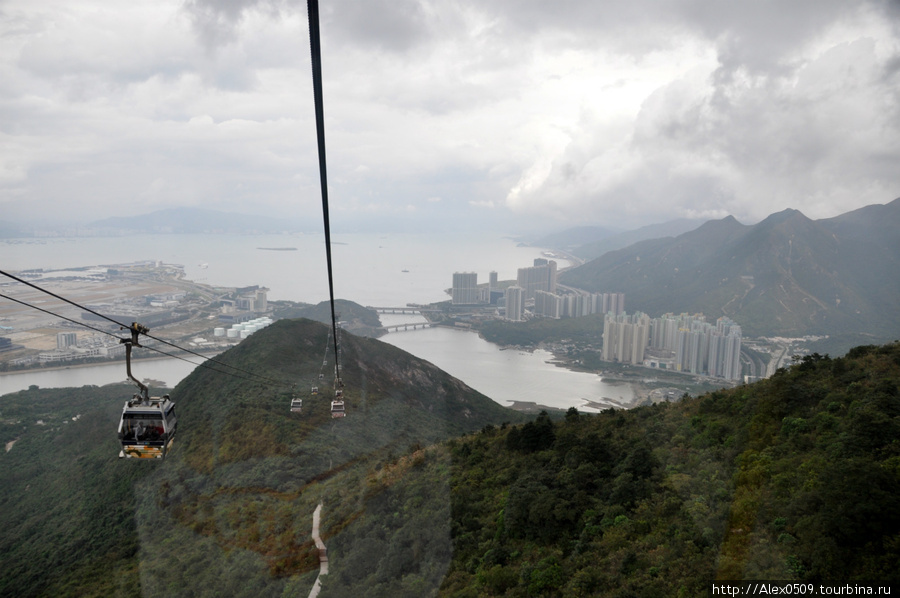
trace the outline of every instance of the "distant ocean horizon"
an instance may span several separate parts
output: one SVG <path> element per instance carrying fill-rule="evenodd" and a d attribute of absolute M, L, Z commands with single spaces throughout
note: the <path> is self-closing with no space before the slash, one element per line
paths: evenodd
<path fill-rule="evenodd" d="M 168 234 L 121 237 L 90 237 L 0 240 L 0 261 L 7 270 L 71 268 L 152 260 L 183 265 L 187 279 L 214 286 L 241 287 L 257 285 L 269 288 L 269 299 L 316 303 L 328 299 L 324 234 L 293 233 L 256 235 L 204 234 Z M 404 305 L 408 303 L 429 303 L 446 300 L 453 272 L 476 272 L 480 282 L 487 282 L 490 271 L 497 271 L 500 280 L 516 279 L 516 269 L 530 265 L 547 250 L 522 245 L 510 237 L 451 233 L 380 233 L 332 234 L 332 254 L 335 296 L 365 305 Z M 561 268 L 570 265 L 567 260 L 557 260 Z M 271 248 L 297 248 L 289 251 L 272 251 Z"/>

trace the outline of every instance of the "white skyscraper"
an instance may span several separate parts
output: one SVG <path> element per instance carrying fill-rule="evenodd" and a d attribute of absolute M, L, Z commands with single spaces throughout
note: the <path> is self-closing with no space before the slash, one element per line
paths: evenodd
<path fill-rule="evenodd" d="M 523 288 L 516 286 L 511 286 L 507 288 L 505 295 L 506 307 L 506 319 L 513 321 L 524 321 L 525 294 Z"/>
<path fill-rule="evenodd" d="M 451 296 L 452 296 L 452 304 L 457 305 L 469 305 L 478 303 L 477 273 L 473 272 L 453 273 L 453 280 Z"/>

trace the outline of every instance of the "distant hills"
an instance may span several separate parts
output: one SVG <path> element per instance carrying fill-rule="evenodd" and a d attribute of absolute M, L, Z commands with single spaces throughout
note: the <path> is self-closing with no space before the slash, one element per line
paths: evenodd
<path fill-rule="evenodd" d="M 644 226 L 634 230 L 624 231 L 617 229 L 593 226 L 577 227 L 543 237 L 531 243 L 536 246 L 560 249 L 585 259 L 594 259 L 609 251 L 620 249 L 644 240 L 676 236 L 699 227 L 704 221 L 688 219 L 677 219 L 668 222 Z"/>
<path fill-rule="evenodd" d="M 714 319 L 722 315 L 733 318 L 751 335 L 787 335 L 863 333 L 884 339 L 900 333 L 900 244 L 900 199 L 885 205 L 871 205 L 833 218 L 814 221 L 792 208 L 772 215 L 756 225 L 743 225 L 732 217 L 710 222 L 674 238 L 649 239 L 603 255 L 560 276 L 560 283 L 592 291 L 625 292 L 628 312 L 641 311 L 654 315 L 670 312 L 700 312 Z"/>
<path fill-rule="evenodd" d="M 144 215 L 129 217 L 112 217 L 90 223 L 85 227 L 99 229 L 114 229 L 118 231 L 136 231 L 148 233 L 221 233 L 252 232 L 267 233 L 304 230 L 299 220 L 288 220 L 280 218 L 224 212 L 198 208 L 176 208 L 157 211 Z"/>
<path fill-rule="evenodd" d="M 375 312 L 349 300 L 335 299 L 335 306 L 336 314 L 342 329 L 347 330 L 356 336 L 378 337 L 384 334 L 379 317 Z M 280 319 L 304 318 L 331 325 L 331 307 L 329 301 L 323 301 L 315 305 L 294 304 L 290 302 L 279 301 L 272 302 L 275 307 L 275 318 Z"/>
<path fill-rule="evenodd" d="M 621 229 L 597 226 L 584 226 L 571 228 L 557 233 L 548 234 L 533 241 L 530 244 L 540 247 L 562 249 L 567 251 L 571 251 L 578 247 L 612 237 L 622 233 Z"/>

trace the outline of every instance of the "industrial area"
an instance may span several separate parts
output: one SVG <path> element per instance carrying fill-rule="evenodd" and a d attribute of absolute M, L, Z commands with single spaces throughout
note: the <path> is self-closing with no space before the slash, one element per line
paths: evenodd
<path fill-rule="evenodd" d="M 124 346 L 117 339 L 123 335 L 112 320 L 128 325 L 139 322 L 175 343 L 195 351 L 219 353 L 273 321 L 265 287 L 255 286 L 239 288 L 214 287 L 186 280 L 183 265 L 149 261 L 96 266 L 61 270 L 29 270 L 16 273 L 20 281 L 8 278 L 0 280 L 0 292 L 7 300 L 0 302 L 0 369 L 8 371 L 124 358 Z"/>

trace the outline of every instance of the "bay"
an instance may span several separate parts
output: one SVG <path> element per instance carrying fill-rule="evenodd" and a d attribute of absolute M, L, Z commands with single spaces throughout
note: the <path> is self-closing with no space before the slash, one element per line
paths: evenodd
<path fill-rule="evenodd" d="M 482 339 L 476 332 L 442 327 L 393 332 L 380 339 L 428 361 L 499 403 L 508 406 L 518 403 L 532 403 L 558 409 L 576 407 L 579 411 L 596 412 L 608 407 L 620 408 L 631 404 L 634 399 L 634 391 L 628 384 L 608 384 L 595 374 L 571 371 L 553 364 L 553 354 L 543 350 L 527 352 L 516 349 L 503 349 Z M 416 320 L 401 321 L 402 316 L 382 316 L 383 323 L 400 324 Z"/>

